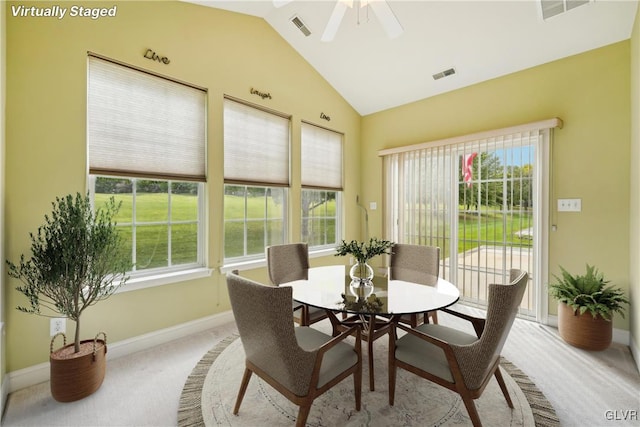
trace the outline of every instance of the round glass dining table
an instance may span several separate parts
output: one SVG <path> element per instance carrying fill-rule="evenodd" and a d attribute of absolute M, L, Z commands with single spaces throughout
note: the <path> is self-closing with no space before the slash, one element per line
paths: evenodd
<path fill-rule="evenodd" d="M 460 296 L 459 291 L 455 285 L 439 277 L 427 279 L 424 283 L 435 283 L 430 285 L 398 280 L 390 280 L 382 276 L 374 276 L 372 287 L 353 285 L 344 265 L 333 265 L 331 266 L 315 267 L 308 269 L 308 276 L 306 280 L 299 280 L 286 283 L 280 286 L 290 286 L 293 290 L 293 299 L 301 303 L 335 312 L 339 311 L 356 314 L 374 314 L 390 316 L 421 313 L 445 308 L 457 302 Z"/>
<path fill-rule="evenodd" d="M 326 310 L 334 329 L 334 336 L 339 331 L 341 326 L 356 323 L 361 324 L 364 341 L 368 341 L 370 389 L 374 390 L 372 343 L 377 338 L 387 333 L 390 327 L 404 315 L 424 313 L 445 308 L 454 304 L 459 300 L 460 292 L 455 285 L 439 277 L 423 277 L 424 284 L 399 280 L 391 280 L 383 276 L 375 276 L 372 286 L 363 286 L 351 280 L 344 265 L 333 265 L 328 266 L 308 268 L 306 279 L 280 284 L 292 288 L 294 301 Z M 348 313 L 341 320 L 336 317 L 335 312 Z"/>

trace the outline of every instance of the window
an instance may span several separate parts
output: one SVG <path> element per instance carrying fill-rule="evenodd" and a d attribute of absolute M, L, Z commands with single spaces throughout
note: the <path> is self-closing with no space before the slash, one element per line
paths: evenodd
<path fill-rule="evenodd" d="M 113 196 L 122 204 L 116 220 L 118 228 L 125 237 L 127 244 L 127 251 L 131 253 L 134 266 L 133 273 L 156 272 L 160 269 L 170 269 L 203 266 L 199 244 L 202 240 L 199 235 L 201 203 L 202 184 L 195 182 L 141 179 L 116 177 L 92 176 L 93 195 L 96 208 Z"/>
<path fill-rule="evenodd" d="M 301 218 L 301 241 L 308 243 L 311 250 L 326 247 L 332 247 L 336 245 L 341 236 L 339 223 L 340 201 L 341 192 L 321 190 L 303 189 L 301 200 L 302 209 Z"/>
<path fill-rule="evenodd" d="M 302 190 L 301 195 L 301 240 L 308 243 L 311 250 L 335 246 L 341 237 L 341 200 L 343 176 L 342 171 L 343 164 L 342 159 L 342 134 L 321 127 L 306 123 L 302 123 L 301 149 L 302 155 L 301 166 L 302 170 L 301 175 Z"/>
<path fill-rule="evenodd" d="M 89 163 L 89 187 L 96 207 L 112 196 L 123 203 L 117 218 L 118 226 L 125 237 L 134 265 L 132 277 L 153 275 L 204 266 L 204 229 L 203 225 L 204 185 L 206 178 L 206 91 L 167 79 L 104 59 L 89 55 L 87 129 Z"/>
<path fill-rule="evenodd" d="M 264 258 L 265 246 L 286 242 L 289 169 L 290 120 L 287 116 L 247 104 L 227 97 L 224 102 L 224 168 L 225 190 L 224 202 L 225 264 Z"/>
<path fill-rule="evenodd" d="M 286 192 L 283 187 L 267 187 L 232 185 L 225 185 L 225 259 L 231 260 L 235 259 L 258 258 L 264 257 L 266 246 L 284 243 L 285 232 Z"/>

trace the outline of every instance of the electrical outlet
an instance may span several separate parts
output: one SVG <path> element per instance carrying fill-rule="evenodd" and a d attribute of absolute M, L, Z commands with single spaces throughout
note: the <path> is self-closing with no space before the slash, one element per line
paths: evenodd
<path fill-rule="evenodd" d="M 66 331 L 66 318 L 52 318 L 50 321 L 50 336 L 53 336 L 58 333 L 65 333 Z"/>
<path fill-rule="evenodd" d="M 581 212 L 581 199 L 558 199 L 558 212 Z"/>

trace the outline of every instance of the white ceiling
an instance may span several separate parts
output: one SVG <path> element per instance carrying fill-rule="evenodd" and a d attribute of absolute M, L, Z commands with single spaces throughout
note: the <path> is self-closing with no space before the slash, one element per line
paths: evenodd
<path fill-rule="evenodd" d="M 335 4 L 335 0 L 293 0 L 284 7 L 276 8 L 272 0 L 250 1 L 188 0 L 194 3 L 262 17 L 344 97 L 362 116 L 467 86 L 630 38 L 637 6 L 637 0 L 596 0 L 546 20 L 541 17 L 540 3 L 534 0 L 487 1 L 433 0 L 387 0 L 404 29 L 404 34 L 390 40 L 372 12 L 360 11 L 360 25 L 356 8 L 348 9 L 333 41 L 323 43 L 320 38 Z M 313 33 L 306 38 L 289 20 L 296 14 Z M 435 81 L 431 75 L 453 67 L 457 74 Z"/>

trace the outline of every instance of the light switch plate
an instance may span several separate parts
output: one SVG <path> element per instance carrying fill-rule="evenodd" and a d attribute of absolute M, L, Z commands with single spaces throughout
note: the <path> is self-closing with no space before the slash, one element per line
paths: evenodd
<path fill-rule="evenodd" d="M 581 212 L 581 199 L 577 199 L 558 199 L 557 204 L 558 202 L 558 212 Z"/>
<path fill-rule="evenodd" d="M 370 202 L 369 205 L 370 210 L 376 210 L 377 208 L 377 202 Z"/>

